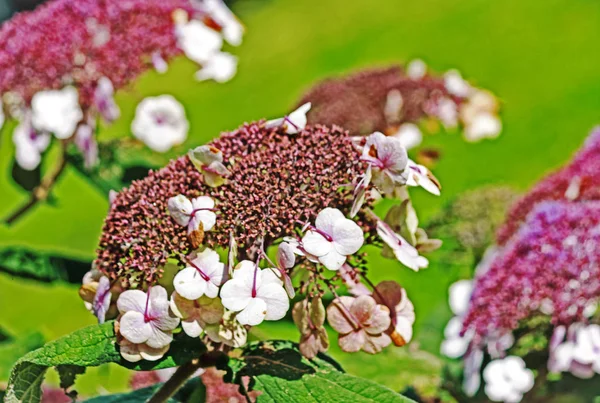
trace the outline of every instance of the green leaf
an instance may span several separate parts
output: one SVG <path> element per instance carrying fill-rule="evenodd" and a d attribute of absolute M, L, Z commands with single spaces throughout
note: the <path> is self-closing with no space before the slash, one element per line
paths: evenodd
<path fill-rule="evenodd" d="M 242 385 L 242 377 L 247 376 L 251 378 L 250 385 L 251 389 L 262 391 L 258 398 L 258 402 L 343 402 L 408 402 L 412 401 L 379 384 L 344 373 L 339 365 L 325 354 L 320 353 L 313 359 L 307 359 L 300 354 L 297 344 L 287 341 L 275 340 L 247 344 L 239 358 L 230 359 L 225 369 L 228 373 L 224 379 Z"/>
<path fill-rule="evenodd" d="M 13 247 L 15 248 L 3 248 L 0 252 L 0 270 L 5 271 L 11 274 L 30 278 L 34 278 L 46 281 L 52 281 L 65 278 L 66 276 L 64 268 L 59 265 L 57 261 L 54 261 L 49 255 L 21 248 Z"/>
<path fill-rule="evenodd" d="M 134 363 L 127 362 L 121 358 L 116 341 L 113 320 L 103 324 L 90 326 L 78 330 L 25 355 L 15 365 L 10 375 L 5 398 L 5 402 L 39 402 L 41 398 L 41 385 L 48 367 L 71 365 L 70 372 L 71 377 L 75 372 L 73 367 L 83 367 L 96 366 L 106 363 L 115 363 L 134 370 L 151 370 L 174 367 L 182 364 L 198 356 L 205 351 L 205 347 L 199 339 L 190 338 L 183 334 L 177 335 L 171 346 L 169 351 L 161 360 L 153 362 L 145 361 Z"/>

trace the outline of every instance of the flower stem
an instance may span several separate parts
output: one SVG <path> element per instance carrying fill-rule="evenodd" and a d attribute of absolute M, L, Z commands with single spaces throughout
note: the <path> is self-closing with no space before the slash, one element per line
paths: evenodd
<path fill-rule="evenodd" d="M 146 402 L 150 403 L 162 403 L 168 401 L 184 384 L 201 366 L 200 359 L 196 358 L 180 366 L 169 380 L 163 384 L 161 388 Z"/>
<path fill-rule="evenodd" d="M 63 143 L 61 149 L 61 153 L 59 157 L 59 162 L 55 169 L 49 173 L 31 193 L 29 201 L 14 212 L 4 220 L 6 224 L 10 225 L 37 204 L 38 202 L 46 200 L 52 188 L 64 170 L 67 162 L 66 155 L 66 143 Z"/>

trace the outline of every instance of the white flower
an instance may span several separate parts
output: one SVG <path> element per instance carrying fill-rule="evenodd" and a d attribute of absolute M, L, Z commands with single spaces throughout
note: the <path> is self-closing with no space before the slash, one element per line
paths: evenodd
<path fill-rule="evenodd" d="M 76 132 L 74 142 L 77 147 L 82 153 L 84 157 L 84 163 L 85 167 L 89 169 L 95 165 L 98 161 L 98 146 L 94 136 L 94 132 L 93 128 L 89 125 L 85 124 L 81 124 L 78 128 Z"/>
<path fill-rule="evenodd" d="M 463 382 L 462 386 L 463 390 L 467 396 L 472 397 L 476 394 L 480 387 L 481 381 L 480 371 L 484 355 L 482 349 L 471 348 L 464 358 Z"/>
<path fill-rule="evenodd" d="M 378 219 L 377 226 L 377 233 L 381 238 L 392 250 L 396 258 L 403 264 L 414 271 L 418 271 L 422 268 L 427 268 L 429 261 L 424 257 L 419 255 L 418 251 L 406 240 L 400 235 L 394 232 L 392 228 L 384 222 Z"/>
<path fill-rule="evenodd" d="M 223 155 L 221 151 L 214 147 L 208 145 L 204 145 L 188 151 L 188 156 L 190 160 L 199 171 L 202 172 L 206 184 L 212 187 L 217 187 L 224 183 L 226 176 L 230 174 L 230 173 L 223 163 Z"/>
<path fill-rule="evenodd" d="M 494 138 L 498 137 L 502 129 L 502 123 L 499 117 L 491 113 L 483 112 L 474 116 L 471 122 L 464 128 L 464 136 L 467 141 L 475 142 L 485 138 Z"/>
<path fill-rule="evenodd" d="M 427 72 L 427 65 L 423 60 L 419 59 L 414 59 L 408 64 L 406 68 L 406 72 L 407 76 L 413 80 L 419 80 L 423 78 Z"/>
<path fill-rule="evenodd" d="M 211 249 L 207 248 L 202 253 L 193 253 L 187 261 L 188 266 L 176 274 L 173 282 L 174 287 L 178 294 L 189 300 L 195 300 L 204 295 L 210 298 L 216 298 L 218 294 L 218 288 L 222 282 L 224 271 L 224 263 L 220 262 L 218 253 Z"/>
<path fill-rule="evenodd" d="M 75 130 L 77 125 L 84 116 L 79 104 L 79 96 L 77 90 L 73 87 L 69 86 L 59 90 L 54 90 L 40 91 L 34 95 L 31 102 L 32 116 L 32 125 L 39 131 L 44 131 L 52 133 L 59 139 L 65 139 L 71 137 Z"/>
<path fill-rule="evenodd" d="M 305 128 L 307 123 L 307 119 L 306 115 L 311 107 L 311 103 L 309 102 L 302 105 L 297 109 L 288 115 L 281 118 L 274 119 L 267 121 L 266 128 L 282 127 L 285 133 L 291 134 L 295 134 L 301 131 Z"/>
<path fill-rule="evenodd" d="M 120 116 L 120 110 L 114 100 L 114 88 L 112 83 L 109 78 L 103 76 L 98 81 L 94 93 L 94 104 L 101 116 L 108 122 L 112 122 Z"/>
<path fill-rule="evenodd" d="M 202 223 L 202 231 L 210 231 L 216 223 L 216 215 L 213 211 L 214 207 L 214 200 L 207 196 L 201 196 L 190 200 L 182 194 L 172 197 L 168 201 L 168 209 L 170 214 L 179 225 L 186 226 L 189 234 L 198 229 Z"/>
<path fill-rule="evenodd" d="M 429 192 L 435 195 L 440 195 L 441 186 L 437 180 L 429 170 L 426 166 L 420 165 L 416 163 L 410 159 L 408 159 L 407 167 L 405 172 L 406 178 L 406 185 L 411 186 L 420 186 Z"/>
<path fill-rule="evenodd" d="M 228 81 L 235 76 L 237 69 L 237 65 L 238 61 L 237 57 L 229 53 L 223 52 L 219 52 L 211 56 L 207 61 L 203 63 L 202 69 L 195 73 L 195 78 L 200 81 L 211 79 L 219 83 L 223 83 Z"/>
<path fill-rule="evenodd" d="M 396 185 L 403 184 L 407 181 L 403 175 L 408 159 L 406 150 L 399 139 L 392 137 L 386 137 L 383 133 L 375 132 L 368 136 L 361 158 L 372 166 L 372 172 L 373 182 L 378 189 L 384 193 L 392 193 Z"/>
<path fill-rule="evenodd" d="M 464 336 L 460 336 L 463 318 L 467 311 L 469 302 L 472 292 L 473 284 L 472 280 L 459 280 L 451 285 L 449 289 L 449 304 L 452 312 L 455 316 L 448 322 L 444 330 L 444 339 L 440 348 L 442 354 L 450 358 L 458 358 L 465 354 L 473 336 L 474 332 L 470 329 L 466 332 Z"/>
<path fill-rule="evenodd" d="M 323 264 L 328 270 L 338 270 L 345 262 L 347 256 L 356 253 L 362 246 L 364 241 L 363 230 L 353 221 L 346 218 L 340 210 L 332 208 L 325 208 L 318 214 L 315 222 L 315 226 L 307 231 L 302 240 L 302 247 L 308 253 L 318 258 L 319 262 Z"/>
<path fill-rule="evenodd" d="M 244 32 L 244 28 L 237 18 L 225 4 L 222 0 L 204 0 L 201 4 L 206 11 L 222 28 L 222 35 L 228 43 L 234 46 L 238 46 L 242 41 L 242 37 Z"/>
<path fill-rule="evenodd" d="M 195 300 L 190 300 L 181 296 L 177 292 L 173 292 L 170 301 L 170 307 L 174 314 L 181 319 L 182 328 L 187 335 L 191 337 L 199 337 L 207 325 L 212 324 L 217 324 L 222 318 L 224 313 L 224 309 L 220 299 L 203 296 Z"/>
<path fill-rule="evenodd" d="M 154 349 L 161 349 L 170 344 L 173 338 L 172 331 L 179 325 L 179 318 L 170 316 L 169 307 L 169 302 L 166 290 L 161 286 L 153 286 L 147 293 L 140 290 L 127 290 L 120 295 L 117 301 L 117 308 L 122 315 L 119 320 L 119 333 L 128 341 L 135 344 L 144 344 Z"/>
<path fill-rule="evenodd" d="M 386 99 L 386 102 L 384 108 L 384 115 L 388 124 L 392 124 L 396 123 L 400 121 L 402 109 L 404 102 L 401 92 L 397 89 L 393 89 L 388 92 Z"/>
<path fill-rule="evenodd" d="M 170 344 L 160 348 L 154 348 L 150 347 L 145 343 L 136 344 L 131 342 L 126 339 L 124 339 L 119 342 L 119 350 L 122 357 L 129 362 L 138 362 L 144 359 L 150 361 L 155 361 L 160 360 L 169 349 Z"/>
<path fill-rule="evenodd" d="M 491 361 L 485 368 L 483 372 L 483 377 L 485 381 L 485 393 L 490 400 L 498 402 L 515 403 L 521 401 L 524 394 L 530 390 L 534 384 L 534 376 L 532 371 L 526 368 L 525 363 L 520 357 L 514 356 L 508 356 L 508 357 Z"/>
<path fill-rule="evenodd" d="M 171 95 L 162 95 L 155 97 L 147 97 L 138 104 L 134 120 L 132 121 L 131 128 L 133 135 L 147 145 L 153 150 L 159 152 L 167 152 L 171 147 L 183 143 L 187 137 L 189 126 L 183 106 Z"/>
<path fill-rule="evenodd" d="M 454 70 L 450 70 L 444 74 L 444 82 L 446 90 L 451 94 L 460 97 L 468 97 L 473 90 L 469 83 L 463 79 L 461 74 L 458 70 L 452 69 Z"/>
<path fill-rule="evenodd" d="M 422 143 L 423 137 L 422 132 L 416 124 L 410 123 L 403 123 L 398 129 L 395 133 L 390 136 L 397 138 L 404 147 L 408 150 L 414 148 L 418 146 Z"/>
<path fill-rule="evenodd" d="M 41 161 L 41 154 L 46 150 L 50 143 L 51 138 L 48 133 L 39 133 L 32 127 L 28 117 L 25 117 L 14 130 L 13 135 L 13 141 L 15 145 L 15 158 L 20 167 L 26 170 L 32 170 L 38 167 Z"/>
<path fill-rule="evenodd" d="M 600 374 L 600 326 L 595 324 L 587 325 L 577 323 L 570 326 L 566 341 L 561 342 L 567 332 L 564 326 L 558 326 L 555 330 L 550 343 L 550 358 L 548 362 L 548 369 L 552 372 L 570 372 L 575 376 L 584 379 L 588 379 L 593 377 L 595 373 Z"/>
<path fill-rule="evenodd" d="M 178 41 L 178 45 L 184 52 L 188 58 L 200 64 L 204 63 L 212 57 L 215 53 L 219 52 L 223 44 L 222 36 L 216 31 L 208 27 L 198 20 L 192 20 L 188 22 L 176 24 L 175 31 Z"/>
<path fill-rule="evenodd" d="M 264 320 L 278 320 L 284 317 L 289 308 L 289 299 L 281 281 L 272 268 L 261 269 L 253 262 L 245 260 L 237 264 L 233 272 L 232 278 L 225 283 L 221 289 L 220 295 L 224 306 L 231 311 L 238 312 L 236 319 L 241 325 L 258 325 Z"/>

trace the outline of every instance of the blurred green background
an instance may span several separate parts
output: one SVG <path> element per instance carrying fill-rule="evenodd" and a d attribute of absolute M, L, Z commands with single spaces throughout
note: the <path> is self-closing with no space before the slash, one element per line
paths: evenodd
<path fill-rule="evenodd" d="M 593 0 L 507 0 L 492 2 L 488 0 L 360 1 L 330 0 L 238 0 L 232 8 L 248 28 L 243 45 L 230 51 L 239 56 L 239 74 L 227 84 L 198 83 L 192 80 L 196 66 L 185 60 L 177 60 L 163 77 L 151 71 L 116 97 L 123 113 L 119 120 L 99 133 L 104 138 L 130 136 L 129 126 L 137 103 L 146 96 L 171 93 L 184 104 L 192 127 L 187 143 L 164 158 L 172 157 L 246 121 L 279 116 L 289 111 L 308 88 L 320 79 L 369 67 L 382 66 L 422 57 L 435 72 L 457 67 L 474 85 L 491 90 L 502 100 L 504 131 L 499 140 L 470 144 L 454 133 L 427 137 L 424 145 L 440 148 L 443 157 L 434 171 L 444 187 L 441 198 L 414 189 L 414 203 L 422 222 L 426 222 L 459 194 L 486 184 L 506 184 L 523 191 L 547 171 L 565 162 L 580 144 L 592 127 L 600 122 L 600 2 Z M 401 391 L 410 383 L 427 392 L 435 389 L 443 362 L 438 353 L 443 328 L 451 315 L 446 303 L 448 284 L 471 273 L 472 261 L 450 262 L 443 250 L 432 255 L 430 268 L 416 274 L 394 262 L 380 258 L 375 250 L 371 257 L 372 280 L 395 279 L 405 286 L 417 312 L 414 341 L 407 348 L 389 348 L 378 356 L 340 353 L 333 334 L 331 353 L 350 373 L 369 378 Z M 17 245 L 81 260 L 92 260 L 108 205 L 107 196 L 88 183 L 85 177 L 70 168 L 56 185 L 52 204 L 40 204 L 10 227 L 0 224 L 0 249 Z M 39 331 L 47 341 L 94 322 L 78 297 L 76 284 L 59 283 L 43 284 L 0 273 L 0 328 L 9 334 L 22 336 Z M 3 128 L 0 147 L 0 216 L 5 216 L 28 200 L 28 195 L 14 184 L 11 175 L 14 148 L 11 141 L 12 122 Z M 128 380 L 127 370 L 112 365 L 91 369 L 76 384 L 83 395 L 125 390 Z M 252 331 L 259 338 L 299 338 L 292 323 L 265 323 Z M 6 380 L 12 358 L 0 359 L 0 382 Z"/>

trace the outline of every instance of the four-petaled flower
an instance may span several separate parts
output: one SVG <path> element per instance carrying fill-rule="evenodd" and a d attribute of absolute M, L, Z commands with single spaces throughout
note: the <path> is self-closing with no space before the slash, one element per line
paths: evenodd
<path fill-rule="evenodd" d="M 301 131 L 305 128 L 307 123 L 307 119 L 306 115 L 311 107 L 311 103 L 309 102 L 302 105 L 288 115 L 281 118 L 274 119 L 267 121 L 266 126 L 267 128 L 282 127 L 284 132 L 288 134 L 295 134 Z"/>
<path fill-rule="evenodd" d="M 176 316 L 180 318 L 183 330 L 189 337 L 198 337 L 207 325 L 219 323 L 224 313 L 224 309 L 219 298 L 211 298 L 204 296 L 194 300 L 190 300 L 181 296 L 176 291 L 171 296 L 170 305 L 171 309 Z"/>
<path fill-rule="evenodd" d="M 216 215 L 214 212 L 214 200 L 207 196 L 201 196 L 190 200 L 182 194 L 169 198 L 168 205 L 168 210 L 173 219 L 180 225 L 187 227 L 188 238 L 193 248 L 198 248 L 202 242 L 204 236 L 204 232 L 211 230 L 216 222 Z"/>
<path fill-rule="evenodd" d="M 225 308 L 238 313 L 236 319 L 243 325 L 258 325 L 264 320 L 278 320 L 284 317 L 289 308 L 289 298 L 283 286 L 282 280 L 275 273 L 276 269 L 271 268 L 261 269 L 253 262 L 244 259 L 237 265 L 233 272 L 232 278 L 225 283 L 221 289 L 220 295 Z"/>
<path fill-rule="evenodd" d="M 171 147 L 183 143 L 187 137 L 189 126 L 183 106 L 171 95 L 161 95 L 156 97 L 147 97 L 138 104 L 134 119 L 131 124 L 131 129 L 134 136 L 143 142 L 154 151 L 161 152 L 167 152 Z"/>
<path fill-rule="evenodd" d="M 119 319 L 119 332 L 129 343 L 139 344 L 143 343 L 154 349 L 161 349 L 170 344 L 173 338 L 172 331 L 179 325 L 179 319 L 170 315 L 169 308 L 169 302 L 167 292 L 162 286 L 154 286 L 147 292 L 136 290 L 127 290 L 120 295 L 117 301 L 117 308 L 122 315 Z"/>
<path fill-rule="evenodd" d="M 224 183 L 226 176 L 230 174 L 230 173 L 223 163 L 223 153 L 215 147 L 204 145 L 188 151 L 188 156 L 190 160 L 198 170 L 202 173 L 206 184 L 212 187 L 217 187 Z"/>
<path fill-rule="evenodd" d="M 362 350 L 370 354 L 374 354 L 379 352 L 391 343 L 391 338 L 385 332 L 389 327 L 391 323 L 390 314 L 389 310 L 386 306 L 378 304 L 371 296 L 365 295 L 357 297 L 342 296 L 337 298 L 331 303 L 327 309 L 327 317 L 330 324 L 340 335 L 338 341 L 338 343 L 342 350 L 348 352 L 356 352 Z"/>
<path fill-rule="evenodd" d="M 173 283 L 175 289 L 179 295 L 189 300 L 195 300 L 204 295 L 210 298 L 216 298 L 219 292 L 218 287 L 221 285 L 224 273 L 224 263 L 220 262 L 218 253 L 208 248 L 199 253 L 194 252 L 187 259 L 187 267 L 180 271 L 175 277 Z"/>
<path fill-rule="evenodd" d="M 382 193 L 391 193 L 397 185 L 401 185 L 405 183 L 406 179 L 403 174 L 407 165 L 408 158 L 406 150 L 399 139 L 392 137 L 386 137 L 383 133 L 377 132 L 373 132 L 367 139 L 361 159 L 369 163 L 372 167 L 373 183 Z"/>
<path fill-rule="evenodd" d="M 59 90 L 53 90 L 41 91 L 35 94 L 31 101 L 31 105 L 32 113 L 31 117 L 34 128 L 38 130 L 53 133 L 57 139 L 65 139 L 71 137 L 75 130 L 77 125 L 84 116 L 79 104 L 79 95 L 77 91 L 74 87 L 69 86 Z"/>
<path fill-rule="evenodd" d="M 364 240 L 363 232 L 359 226 L 353 221 L 346 218 L 340 210 L 333 208 L 324 208 L 317 216 L 314 227 L 310 227 L 302 239 L 302 246 L 307 253 L 314 256 L 329 270 L 337 270 L 343 265 L 346 260 L 347 256 L 355 253 L 362 247 Z"/>

